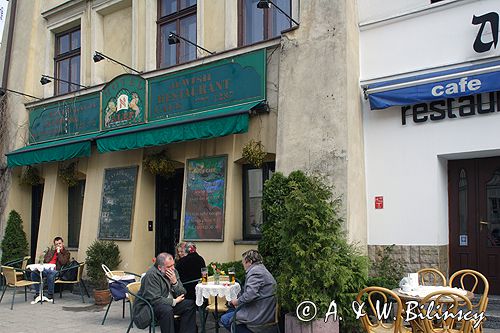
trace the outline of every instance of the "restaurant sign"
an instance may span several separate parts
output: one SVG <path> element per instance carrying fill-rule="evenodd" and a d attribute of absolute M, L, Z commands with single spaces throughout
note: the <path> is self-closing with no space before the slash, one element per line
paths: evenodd
<path fill-rule="evenodd" d="M 29 143 L 35 143 L 67 137 L 78 135 L 86 134 L 99 131 L 99 106 L 100 104 L 99 93 L 92 94 L 66 99 L 54 103 L 33 107 L 29 113 L 29 126 L 30 131 Z"/>
<path fill-rule="evenodd" d="M 108 83 L 102 90 L 102 128 L 103 130 L 143 123 L 145 119 L 145 104 L 144 106 L 146 81 L 140 75 L 125 74 L 117 77 Z"/>
<path fill-rule="evenodd" d="M 160 120 L 184 115 L 193 114 L 248 102 L 259 101 L 265 99 L 266 63 L 266 50 L 256 51 L 213 62 L 209 64 L 155 78 L 149 79 L 149 110 L 148 121 Z"/>

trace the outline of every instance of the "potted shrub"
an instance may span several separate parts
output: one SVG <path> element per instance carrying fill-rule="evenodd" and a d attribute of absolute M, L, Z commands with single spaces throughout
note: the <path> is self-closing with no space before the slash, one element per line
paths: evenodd
<path fill-rule="evenodd" d="M 86 252 L 86 258 L 87 274 L 94 288 L 94 297 L 96 305 L 101 305 L 108 304 L 112 298 L 108 287 L 108 281 L 103 270 L 101 265 L 104 264 L 111 270 L 116 270 L 121 262 L 118 244 L 112 241 L 95 240 L 88 248 Z"/>
<path fill-rule="evenodd" d="M 14 260 L 22 258 L 28 255 L 28 244 L 26 235 L 23 229 L 23 222 L 21 217 L 19 213 L 15 210 L 11 210 L 8 218 L 4 236 L 1 243 L 2 255 L 1 262 L 4 263 Z"/>
<path fill-rule="evenodd" d="M 286 314 L 285 318 L 286 332 L 290 333 L 306 331 L 318 333 L 323 332 L 339 332 L 339 321 L 344 332 L 355 332 L 361 329 L 350 306 L 356 295 L 364 286 L 367 277 L 368 263 L 366 256 L 360 254 L 356 247 L 348 243 L 343 227 L 344 222 L 340 212 L 340 199 L 334 199 L 330 188 L 318 177 L 305 175 L 302 171 L 294 171 L 287 178 L 278 172 L 265 184 L 263 199 L 264 215 L 273 219 L 274 225 L 264 224 L 265 228 L 273 230 L 272 234 L 264 229 L 262 240 L 259 244 L 259 249 L 267 256 L 273 257 L 264 260 L 271 263 L 271 268 L 278 283 L 278 300 Z M 300 320 L 295 316 L 298 305 L 305 301 L 314 302 L 318 312 L 308 321 Z M 324 320 L 332 301 L 336 302 L 337 322 L 331 316 L 325 324 Z M 342 316 L 342 321 L 337 320 Z M 312 307 L 310 313 L 314 313 Z"/>

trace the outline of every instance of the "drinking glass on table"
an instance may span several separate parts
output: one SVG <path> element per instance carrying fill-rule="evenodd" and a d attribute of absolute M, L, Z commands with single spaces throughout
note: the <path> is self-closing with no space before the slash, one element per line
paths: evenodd
<path fill-rule="evenodd" d="M 235 271 L 234 267 L 230 267 L 229 269 L 228 267 L 228 271 L 229 281 L 232 285 L 233 284 L 235 283 Z"/>
<path fill-rule="evenodd" d="M 208 278 L 208 268 L 204 267 L 202 268 L 201 269 L 201 273 L 202 277 L 201 278 L 202 284 L 207 284 Z"/>

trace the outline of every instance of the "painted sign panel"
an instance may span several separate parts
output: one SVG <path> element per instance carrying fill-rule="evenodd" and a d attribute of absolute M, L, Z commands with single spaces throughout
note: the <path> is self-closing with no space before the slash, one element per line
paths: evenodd
<path fill-rule="evenodd" d="M 102 90 L 102 118 L 103 130 L 143 123 L 145 119 L 145 94 L 146 80 L 137 75 L 125 74 L 117 77 L 108 83 Z"/>
<path fill-rule="evenodd" d="M 214 62 L 207 65 L 155 78 L 149 79 L 149 111 L 148 120 L 151 121 L 180 116 L 247 102 L 257 101 L 265 99 L 266 61 L 265 49 L 257 51 Z"/>
<path fill-rule="evenodd" d="M 30 135 L 29 142 L 34 143 L 61 138 L 95 132 L 99 131 L 99 109 L 100 101 L 98 93 L 91 94 L 67 99 L 41 106 L 34 107 L 29 113 L 29 129 Z"/>
<path fill-rule="evenodd" d="M 130 167 L 105 169 L 102 194 L 100 215 L 99 216 L 99 239 L 131 240 L 131 225 L 133 214 L 138 166 L 132 166 Z"/>
<path fill-rule="evenodd" d="M 223 241 L 224 217 L 225 195 L 227 160 L 227 156 L 218 156 L 188 160 L 187 167 L 187 184 L 185 205 L 184 236 L 184 240 Z"/>

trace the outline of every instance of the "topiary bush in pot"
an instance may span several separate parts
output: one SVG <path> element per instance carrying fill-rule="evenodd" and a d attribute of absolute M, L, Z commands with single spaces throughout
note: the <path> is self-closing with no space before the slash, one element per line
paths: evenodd
<path fill-rule="evenodd" d="M 28 255 L 28 244 L 26 235 L 23 229 L 23 223 L 22 219 L 20 215 L 16 210 L 12 210 L 9 214 L 5 231 L 4 237 L 1 244 L 2 251 L 2 255 L 1 262 L 5 263 L 13 260 L 22 258 Z"/>
<path fill-rule="evenodd" d="M 357 248 L 349 243 L 343 229 L 344 221 L 340 214 L 341 200 L 333 198 L 332 188 L 326 185 L 319 177 L 306 175 L 301 171 L 294 171 L 287 178 L 277 172 L 263 190 L 266 196 L 270 190 L 276 192 L 276 205 L 283 205 L 283 211 L 274 205 L 266 206 L 264 213 L 268 215 L 274 211 L 280 216 L 274 231 L 278 235 L 271 251 L 263 244 L 259 246 L 278 265 L 279 269 L 275 277 L 278 283 L 278 296 L 283 309 L 294 315 L 298 305 L 307 300 L 314 302 L 317 307 L 316 321 L 323 321 L 332 301 L 336 301 L 339 316 L 343 317 L 342 326 L 346 332 L 356 332 L 360 327 L 350 306 L 356 295 L 364 286 L 367 277 L 368 263 L 366 256 L 360 254 Z M 274 177 L 279 177 L 277 182 L 285 192 L 270 187 Z M 331 328 L 323 326 L 325 331 L 330 332 Z M 313 322 L 307 324 L 317 328 Z M 272 203 L 272 196 L 268 200 Z M 275 261 L 278 257 L 279 263 Z"/>

